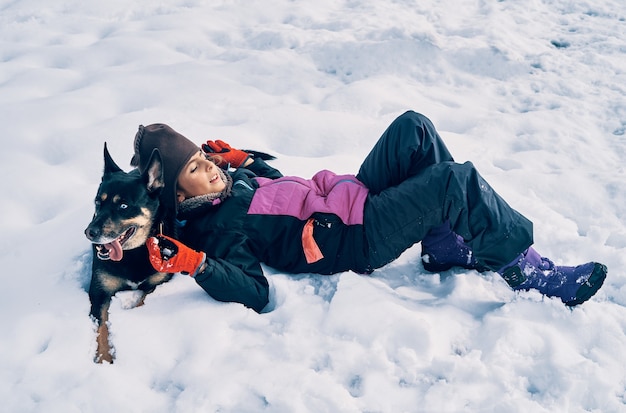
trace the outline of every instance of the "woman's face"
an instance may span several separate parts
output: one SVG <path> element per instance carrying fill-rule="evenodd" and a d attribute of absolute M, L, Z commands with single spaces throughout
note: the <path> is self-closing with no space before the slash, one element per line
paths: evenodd
<path fill-rule="evenodd" d="M 221 192 L 227 186 L 218 172 L 218 167 L 211 161 L 207 160 L 203 153 L 200 151 L 190 159 L 184 167 L 178 176 L 177 195 L 178 201 L 181 202 L 185 199 L 205 194 Z"/>

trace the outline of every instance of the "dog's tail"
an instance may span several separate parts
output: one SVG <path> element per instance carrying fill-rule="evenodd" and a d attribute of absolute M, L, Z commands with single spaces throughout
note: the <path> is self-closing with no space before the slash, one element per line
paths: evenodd
<path fill-rule="evenodd" d="M 267 153 L 248 149 L 242 149 L 242 151 L 246 152 L 253 155 L 255 158 L 259 158 L 266 161 L 268 160 L 272 160 L 276 159 L 276 157 Z"/>

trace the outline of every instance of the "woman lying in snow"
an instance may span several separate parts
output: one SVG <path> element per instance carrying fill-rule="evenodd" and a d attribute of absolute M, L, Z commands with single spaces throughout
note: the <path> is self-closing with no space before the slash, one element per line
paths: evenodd
<path fill-rule="evenodd" d="M 161 156 L 165 186 L 160 196 L 162 204 L 183 223 L 179 240 L 160 235 L 149 239 L 150 260 L 157 271 L 189 273 L 210 296 L 219 301 L 238 302 L 259 312 L 268 304 L 269 286 L 261 267 L 261 263 L 285 272 L 331 274 L 351 270 L 364 275 L 391 262 L 409 247 L 421 241 L 423 266 L 427 271 L 440 272 L 456 266 L 481 271 L 496 271 L 515 290 L 535 289 L 547 296 L 560 298 L 566 305 L 573 306 L 588 300 L 602 285 L 607 273 L 607 266 L 592 262 L 576 266 L 556 266 L 533 249 L 532 223 L 508 205 L 479 174 L 471 163 L 456 164 L 429 118 L 409 110 L 389 126 L 362 164 L 357 175 L 337 175 L 325 169 L 310 179 L 284 176 L 261 159 L 219 141 L 209 141 L 200 147 L 164 124 L 140 126 L 135 138 L 135 154 L 131 163 L 143 172 L 152 156 Z"/>

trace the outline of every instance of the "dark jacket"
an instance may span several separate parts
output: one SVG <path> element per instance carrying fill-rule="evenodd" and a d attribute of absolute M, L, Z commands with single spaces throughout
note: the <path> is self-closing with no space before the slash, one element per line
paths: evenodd
<path fill-rule="evenodd" d="M 268 303 L 268 283 L 262 272 L 261 262 L 281 271 L 297 273 L 331 274 L 348 270 L 364 273 L 368 271 L 367 252 L 363 228 L 363 210 L 368 191 L 354 176 L 346 175 L 340 176 L 328 171 L 319 172 L 310 180 L 294 177 L 286 177 L 259 158 L 250 165 L 230 173 L 233 180 L 231 195 L 221 202 L 202 204 L 180 216 L 184 223 L 181 239 L 189 247 L 206 252 L 208 265 L 205 271 L 196 276 L 196 282 L 214 298 L 221 301 L 242 303 L 258 312 Z"/>

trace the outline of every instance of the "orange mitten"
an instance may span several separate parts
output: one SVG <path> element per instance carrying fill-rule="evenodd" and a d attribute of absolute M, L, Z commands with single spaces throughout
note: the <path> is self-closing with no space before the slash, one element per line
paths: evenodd
<path fill-rule="evenodd" d="M 202 144 L 203 151 L 209 155 L 216 154 L 224 161 L 219 162 L 217 165 L 223 168 L 227 167 L 229 165 L 235 168 L 241 167 L 250 155 L 246 152 L 238 149 L 233 148 L 227 143 L 221 140 L 213 141 L 209 140 L 204 144 Z"/>
<path fill-rule="evenodd" d="M 190 248 L 173 238 L 162 235 L 158 235 L 149 239 L 145 242 L 149 252 L 149 259 L 153 267 L 156 271 L 168 273 L 174 273 L 179 272 L 184 274 L 188 274 L 193 277 L 197 274 L 207 258 L 205 253 L 196 251 Z"/>

